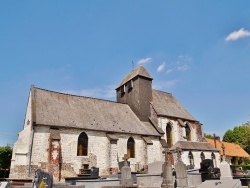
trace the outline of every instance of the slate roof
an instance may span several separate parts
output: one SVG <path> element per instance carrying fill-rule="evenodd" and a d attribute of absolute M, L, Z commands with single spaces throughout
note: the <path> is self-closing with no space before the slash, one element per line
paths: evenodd
<path fill-rule="evenodd" d="M 220 152 L 220 155 L 223 155 L 222 144 L 223 143 L 225 147 L 225 154 L 226 156 L 243 157 L 248 158 L 250 157 L 248 153 L 242 148 L 238 144 L 226 142 L 221 141 L 217 139 L 216 142 L 216 149 L 217 147 Z M 208 142 L 213 146 L 215 147 L 215 144 L 213 139 L 205 138 L 207 142 Z"/>
<path fill-rule="evenodd" d="M 83 129 L 103 131 L 109 132 L 126 133 L 130 133 L 144 135 L 151 135 L 160 136 L 160 135 L 153 126 L 147 123 L 141 122 L 138 118 L 133 112 L 128 105 L 114 102 L 86 97 L 67 94 L 50 91 L 34 87 L 32 87 L 34 99 L 33 110 L 34 117 L 37 125 L 45 125 L 63 127 L 79 128 Z"/>
<path fill-rule="evenodd" d="M 140 76 L 151 79 L 152 81 L 153 79 L 143 66 L 140 66 L 134 70 L 126 76 L 124 78 L 120 83 L 117 88 L 118 88 L 126 83 L 130 80 L 136 77 L 136 76 Z"/>
<path fill-rule="evenodd" d="M 199 142 L 183 141 L 178 141 L 175 145 L 170 148 L 170 150 L 174 150 L 178 147 L 184 150 L 192 150 L 209 151 L 217 151 L 218 153 L 218 150 L 213 146 L 211 144 L 207 142 Z"/>
<path fill-rule="evenodd" d="M 179 118 L 187 120 L 197 121 L 177 100 L 172 94 L 156 90 L 153 90 L 152 93 L 152 104 L 158 116 L 167 116 Z"/>

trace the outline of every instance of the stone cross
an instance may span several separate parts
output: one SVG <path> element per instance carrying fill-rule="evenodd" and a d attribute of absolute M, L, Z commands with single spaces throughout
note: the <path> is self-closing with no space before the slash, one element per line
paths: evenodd
<path fill-rule="evenodd" d="M 177 161 L 182 161 L 181 157 L 182 149 L 178 147 L 176 149 L 177 157 Z"/>
<path fill-rule="evenodd" d="M 170 148 L 165 148 L 163 152 L 161 153 L 165 154 L 165 162 L 169 161 L 169 156 L 171 153 L 169 149 Z"/>
<path fill-rule="evenodd" d="M 223 158 L 221 163 L 220 164 L 220 171 L 221 177 L 220 175 L 220 180 L 226 181 L 233 180 L 232 173 L 230 167 L 230 166 L 226 161 L 225 151 L 225 147 L 223 143 L 222 144 L 223 155 L 222 159 Z"/>
<path fill-rule="evenodd" d="M 127 154 L 126 153 L 122 159 L 124 160 L 124 165 L 121 169 L 121 179 L 120 184 L 123 186 L 131 186 L 133 185 L 133 181 L 131 177 L 131 170 L 127 163 L 127 161 L 129 158 Z"/>
<path fill-rule="evenodd" d="M 177 147 L 175 151 L 177 154 L 177 163 L 175 164 L 176 176 L 177 188 L 187 188 L 189 187 L 188 183 L 187 174 L 186 166 L 182 161 L 181 157 L 182 149 L 178 147 Z"/>
<path fill-rule="evenodd" d="M 125 156 L 121 158 L 124 160 L 124 166 L 128 166 L 127 160 L 129 159 L 128 155 L 126 154 L 123 155 Z"/>
<path fill-rule="evenodd" d="M 163 181 L 161 185 L 162 188 L 174 188 L 174 180 L 172 172 L 172 166 L 169 160 L 169 156 L 171 152 L 170 152 L 169 148 L 165 148 L 163 152 L 161 153 L 165 154 L 165 161 L 163 165 L 162 166 L 162 173 Z"/>
<path fill-rule="evenodd" d="M 223 143 L 222 144 L 223 155 L 222 160 L 225 161 L 225 147 Z"/>

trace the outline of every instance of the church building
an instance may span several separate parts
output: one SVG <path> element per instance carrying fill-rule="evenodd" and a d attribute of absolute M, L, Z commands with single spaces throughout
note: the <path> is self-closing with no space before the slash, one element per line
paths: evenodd
<path fill-rule="evenodd" d="M 176 154 L 174 151 L 178 148 L 182 148 L 182 159 L 188 168 L 199 168 L 201 160 L 208 159 L 214 160 L 214 165 L 219 164 L 220 156 L 219 151 L 203 139 L 203 133 L 202 124 L 191 115 L 177 100 L 172 94 L 165 92 L 152 89 L 152 81 L 153 79 L 143 66 L 140 66 L 124 77 L 116 89 L 117 97 L 117 102 L 57 92 L 39 88 L 32 86 L 30 90 L 23 129 L 19 134 L 17 142 L 14 145 L 10 173 L 10 178 L 20 179 L 27 178 L 33 178 L 36 169 L 41 169 L 52 173 L 56 182 L 62 180 L 66 177 L 75 177 L 84 169 L 95 167 L 99 168 L 99 175 L 117 174 L 119 171 L 119 162 L 123 161 L 124 154 L 128 154 L 131 170 L 135 172 L 146 170 L 148 164 L 157 161 L 164 161 L 164 156 L 162 152 L 165 148 L 169 148 L 173 153 L 171 158 L 173 165 L 176 161 Z"/>

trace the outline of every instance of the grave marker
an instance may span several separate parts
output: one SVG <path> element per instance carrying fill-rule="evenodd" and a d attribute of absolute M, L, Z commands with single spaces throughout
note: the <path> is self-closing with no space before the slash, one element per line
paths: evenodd
<path fill-rule="evenodd" d="M 129 158 L 127 154 L 126 153 L 122 159 L 124 160 L 124 165 L 121 169 L 121 179 L 120 184 L 123 186 L 129 186 L 133 185 L 133 181 L 131 177 L 131 170 L 129 166 L 128 167 L 128 163 L 127 161 Z"/>
<path fill-rule="evenodd" d="M 37 188 L 44 187 L 48 188 L 52 188 L 53 184 L 53 177 L 51 173 L 45 172 L 40 169 L 39 169 L 35 171 L 35 175 L 33 183 L 34 186 L 33 187 Z"/>
<path fill-rule="evenodd" d="M 169 156 L 171 153 L 169 149 L 170 148 L 166 148 L 166 150 L 165 148 L 163 152 L 165 155 L 165 161 L 162 166 L 162 173 L 163 181 L 161 187 L 164 188 L 174 188 L 173 174 L 172 170 L 172 166 L 169 159 Z"/>
<path fill-rule="evenodd" d="M 186 188 L 190 187 L 188 185 L 187 173 L 186 166 L 182 161 L 181 156 L 182 149 L 178 147 L 177 147 L 175 151 L 176 151 L 177 155 L 177 163 L 175 165 L 176 174 L 177 188 Z"/>

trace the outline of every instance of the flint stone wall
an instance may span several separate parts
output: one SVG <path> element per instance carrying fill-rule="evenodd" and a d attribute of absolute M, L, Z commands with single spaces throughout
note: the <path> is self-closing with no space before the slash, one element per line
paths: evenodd
<path fill-rule="evenodd" d="M 90 168 L 94 166 L 99 168 L 99 175 L 106 175 L 110 174 L 110 169 L 111 165 L 114 165 L 114 161 L 110 161 L 111 149 L 111 144 L 105 132 L 82 130 L 67 128 L 60 128 L 60 149 L 61 155 L 59 163 L 60 164 L 61 172 L 60 176 L 62 180 L 66 177 L 73 177 L 79 174 L 79 169 L 81 169 L 83 164 L 88 164 Z M 118 162 L 123 161 L 122 157 L 127 153 L 127 140 L 132 136 L 135 142 L 135 158 L 130 158 L 131 171 L 142 170 L 137 167 L 139 166 L 144 166 L 155 161 L 163 160 L 162 149 L 158 137 L 149 137 L 153 143 L 148 149 L 147 145 L 140 135 L 119 134 L 115 134 L 119 139 L 117 142 L 117 147 L 112 148 L 117 150 L 117 169 L 118 167 Z M 39 168 L 45 171 L 49 171 L 49 163 L 50 131 L 50 127 L 38 125 L 34 129 L 34 133 L 32 153 L 31 161 L 30 165 L 31 169 L 30 178 L 34 177 L 35 170 Z M 29 167 L 28 160 L 28 155 L 24 155 L 24 158 L 20 161 L 16 160 L 12 167 L 11 178 L 26 178 Z M 88 156 L 77 156 L 77 147 L 78 137 L 84 131 L 88 137 Z"/>

